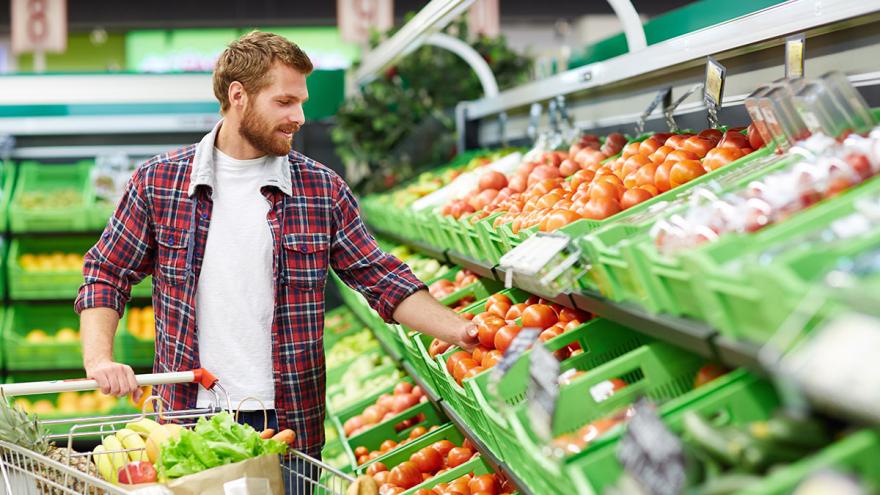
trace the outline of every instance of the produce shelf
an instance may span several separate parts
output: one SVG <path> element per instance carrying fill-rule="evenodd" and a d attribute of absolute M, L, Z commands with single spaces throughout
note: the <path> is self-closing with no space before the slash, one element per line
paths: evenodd
<path fill-rule="evenodd" d="M 757 371 L 763 370 L 763 366 L 758 359 L 759 346 L 751 342 L 743 341 L 737 341 L 719 334 L 714 341 L 720 362 L 728 366 L 733 367 L 743 366 L 751 369 Z"/>
<path fill-rule="evenodd" d="M 494 270 L 494 266 L 476 260 L 468 256 L 452 251 L 447 251 L 446 256 L 450 263 L 460 266 L 469 270 L 482 277 L 484 277 L 503 281 L 504 280 L 497 277 Z M 407 245 L 410 241 L 397 237 L 396 238 Z"/>
<path fill-rule="evenodd" d="M 386 344 L 380 340 L 380 344 L 385 352 L 391 356 L 406 372 L 416 385 L 420 386 L 425 392 L 430 402 L 437 406 L 475 446 L 488 465 L 497 472 L 501 472 L 517 487 L 517 491 L 523 495 L 531 495 L 532 493 L 519 476 L 493 454 L 486 444 L 476 437 L 467 425 L 452 407 L 440 397 L 433 393 L 432 388 L 427 385 L 415 371 L 409 363 L 394 355 Z M 366 326 L 370 327 L 367 321 L 362 321 Z"/>

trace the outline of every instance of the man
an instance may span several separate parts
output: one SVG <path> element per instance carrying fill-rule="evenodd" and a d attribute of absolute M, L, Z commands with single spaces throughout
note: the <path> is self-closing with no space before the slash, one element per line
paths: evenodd
<path fill-rule="evenodd" d="M 451 343 L 472 349 L 477 343 L 475 327 L 433 299 L 404 263 L 380 250 L 362 222 L 353 195 L 342 179 L 329 169 L 290 149 L 293 136 L 304 123 L 303 103 L 308 99 L 306 76 L 314 69 L 305 52 L 278 35 L 254 31 L 229 45 L 218 61 L 213 76 L 214 92 L 221 104 L 222 120 L 201 142 L 151 159 L 137 170 L 98 243 L 85 255 L 84 282 L 75 305 L 80 316 L 85 370 L 107 394 L 120 395 L 138 392 L 131 367 L 112 361 L 113 337 L 133 285 L 152 272 L 156 333 L 155 372 L 205 368 L 216 375 L 229 395 L 233 409 L 245 412 L 241 420 L 263 429 L 263 409 L 269 410 L 271 424 L 296 430 L 296 449 L 318 457 L 324 441 L 325 379 L 323 344 L 324 288 L 328 267 L 361 293 L 387 322 L 395 321 Z M 193 385 L 157 386 L 157 393 L 174 409 L 210 406 L 213 396 Z"/>

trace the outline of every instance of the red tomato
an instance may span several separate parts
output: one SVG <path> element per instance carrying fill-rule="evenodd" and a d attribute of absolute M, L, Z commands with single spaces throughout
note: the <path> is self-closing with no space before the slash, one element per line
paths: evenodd
<path fill-rule="evenodd" d="M 590 200 L 609 199 L 617 200 L 622 193 L 621 187 L 615 184 L 605 181 L 599 181 L 591 183 L 590 192 Z"/>
<path fill-rule="evenodd" d="M 569 224 L 581 219 L 580 215 L 573 211 L 564 209 L 553 209 L 542 224 L 540 230 L 544 232 L 553 232 Z"/>
<path fill-rule="evenodd" d="M 586 321 L 590 319 L 589 313 L 576 309 L 566 307 L 562 307 L 558 313 L 559 322 L 564 323 L 574 320 L 582 321 Z"/>
<path fill-rule="evenodd" d="M 472 494 L 479 493 L 484 493 L 494 495 L 497 493 L 500 487 L 498 482 L 493 474 L 485 474 L 481 475 L 475 476 L 469 481 L 468 486 Z"/>
<path fill-rule="evenodd" d="M 462 380 L 463 381 L 467 379 L 472 378 L 476 376 L 485 370 L 483 367 L 478 365 L 468 370 Z"/>
<path fill-rule="evenodd" d="M 388 481 L 389 483 L 405 489 L 408 489 L 421 483 L 422 479 L 421 472 L 413 462 L 409 461 L 404 461 L 392 469 Z"/>
<path fill-rule="evenodd" d="M 483 358 L 481 365 L 482 368 L 487 369 L 494 367 L 504 354 L 500 351 L 493 349 L 487 353 Z"/>
<path fill-rule="evenodd" d="M 616 199 L 610 198 L 595 198 L 597 199 L 592 199 L 582 208 L 578 212 L 582 217 L 597 220 L 602 220 L 620 212 L 621 208 L 619 203 Z"/>
<path fill-rule="evenodd" d="M 650 159 L 653 163 L 658 164 L 663 163 L 670 152 L 675 151 L 675 149 L 670 146 L 664 145 L 659 147 L 656 151 L 649 156 Z"/>
<path fill-rule="evenodd" d="M 663 141 L 661 141 L 653 137 L 649 137 L 640 143 L 639 148 L 639 153 L 648 156 L 655 152 L 659 148 L 663 145 Z"/>
<path fill-rule="evenodd" d="M 749 142 L 748 137 L 740 132 L 731 131 L 727 131 L 717 146 L 719 148 L 740 148 L 749 146 Z"/>
<path fill-rule="evenodd" d="M 380 472 L 388 471 L 387 467 L 384 463 L 380 462 L 376 462 L 368 466 L 366 470 L 366 474 L 372 476 Z"/>
<path fill-rule="evenodd" d="M 489 349 L 494 348 L 495 336 L 500 328 L 504 327 L 506 323 L 503 319 L 498 319 L 501 321 L 496 321 L 478 326 L 478 339 L 481 345 Z"/>
<path fill-rule="evenodd" d="M 677 135 L 672 135 L 665 141 L 664 145 L 672 148 L 675 150 L 681 149 L 685 141 L 694 134 L 679 134 Z"/>
<path fill-rule="evenodd" d="M 505 316 L 505 320 L 510 321 L 515 320 L 521 316 L 522 312 L 529 305 L 525 303 L 519 303 L 512 305 Z"/>
<path fill-rule="evenodd" d="M 668 154 L 664 163 L 667 162 L 678 162 L 684 160 L 697 160 L 700 158 L 695 153 L 682 149 L 678 149 Z"/>
<path fill-rule="evenodd" d="M 390 471 L 380 471 L 372 476 L 377 485 L 381 486 L 387 483 L 390 477 Z"/>
<path fill-rule="evenodd" d="M 410 457 L 410 461 L 414 463 L 421 473 L 433 473 L 443 467 L 443 456 L 435 449 L 429 446 L 428 446 L 415 453 Z"/>
<path fill-rule="evenodd" d="M 380 452 L 387 452 L 394 449 L 397 445 L 397 442 L 394 441 L 389 439 L 382 442 L 380 446 Z"/>
<path fill-rule="evenodd" d="M 707 139 L 716 143 L 721 139 L 722 139 L 723 135 L 721 131 L 717 129 L 706 129 L 702 131 L 698 134 L 699 137 Z"/>
<path fill-rule="evenodd" d="M 357 457 L 365 456 L 369 454 L 369 450 L 364 446 L 358 446 L 354 451 L 354 455 Z"/>
<path fill-rule="evenodd" d="M 675 188 L 696 178 L 706 173 L 706 172 L 701 163 L 696 160 L 683 160 L 673 165 L 670 171 L 669 180 L 671 188 Z"/>
<path fill-rule="evenodd" d="M 470 369 L 479 365 L 479 364 L 471 358 L 462 359 L 457 362 L 453 370 L 452 374 L 456 381 L 460 383 L 463 379 L 466 374 Z"/>
<path fill-rule="evenodd" d="M 431 341 L 429 348 L 429 355 L 432 357 L 445 353 L 452 345 L 436 338 Z"/>
<path fill-rule="evenodd" d="M 704 169 L 709 171 L 718 169 L 744 156 L 740 148 L 728 148 L 719 146 L 718 148 L 711 149 L 702 162 Z"/>
<path fill-rule="evenodd" d="M 629 189 L 624 194 L 620 203 L 621 208 L 626 209 L 631 207 L 637 204 L 652 198 L 653 196 L 647 191 L 643 189 Z"/>
<path fill-rule="evenodd" d="M 694 154 L 699 158 L 705 157 L 709 150 L 715 147 L 715 142 L 709 139 L 698 136 L 692 136 L 686 140 L 683 146 L 683 149 Z"/>
<path fill-rule="evenodd" d="M 621 170 L 621 173 L 624 177 L 634 172 L 644 165 L 651 163 L 651 161 L 648 154 L 639 153 L 631 156 L 627 158 Z"/>
<path fill-rule="evenodd" d="M 572 159 L 566 159 L 560 164 L 559 169 L 560 174 L 564 177 L 568 177 L 574 174 L 580 170 L 580 165 Z"/>
<path fill-rule="evenodd" d="M 419 425 L 421 426 L 416 426 L 410 433 L 408 437 L 412 440 L 420 437 L 424 435 L 429 431 L 426 427 Z"/>
<path fill-rule="evenodd" d="M 520 326 L 514 324 L 510 324 L 503 327 L 496 333 L 494 341 L 494 347 L 503 354 L 515 337 L 521 330 Z"/>
<path fill-rule="evenodd" d="M 549 305 L 541 304 L 535 304 L 527 307 L 522 316 L 523 328 L 537 328 L 546 329 L 555 324 L 558 320 L 558 316 Z"/>
<path fill-rule="evenodd" d="M 482 363 L 482 360 L 485 355 L 490 349 L 480 345 L 473 350 L 472 354 L 472 358 L 478 363 Z"/>
<path fill-rule="evenodd" d="M 647 185 L 649 184 L 653 185 L 654 181 L 654 177 L 657 165 L 653 163 L 649 163 L 640 168 L 635 174 L 635 178 L 636 182 L 635 186 Z"/>
<path fill-rule="evenodd" d="M 639 149 L 640 143 L 636 142 L 632 142 L 625 145 L 622 150 L 622 155 L 626 157 L 633 155 L 638 153 Z"/>
<path fill-rule="evenodd" d="M 471 359 L 471 354 L 465 351 L 457 351 L 448 357 L 447 362 L 447 370 L 451 375 L 455 367 L 460 360 L 465 359 Z"/>
<path fill-rule="evenodd" d="M 648 184 L 650 185 L 642 185 L 637 188 L 642 189 L 648 192 L 653 196 L 655 196 L 659 194 L 660 193 L 656 186 L 652 184 Z M 656 174 L 655 172 L 655 176 L 656 178 Z"/>
<path fill-rule="evenodd" d="M 588 170 L 582 170 L 575 173 L 570 180 L 570 184 L 572 188 L 576 189 L 580 184 L 584 183 L 588 183 L 592 181 L 595 176 L 595 172 Z"/>
<path fill-rule="evenodd" d="M 449 468 L 453 468 L 462 464 L 466 462 L 470 459 L 474 452 L 470 449 L 465 447 L 456 447 L 449 451 L 447 461 L 447 465 Z"/>
<path fill-rule="evenodd" d="M 764 146 L 764 142 L 762 137 L 754 123 L 751 123 L 748 127 L 748 136 L 749 146 L 753 149 L 758 149 Z"/>
<path fill-rule="evenodd" d="M 555 325 L 541 332 L 538 337 L 541 342 L 546 342 L 560 335 L 561 335 L 562 331 Z"/>
<path fill-rule="evenodd" d="M 430 447 L 436 450 L 444 457 L 449 453 L 449 451 L 455 447 L 453 443 L 448 440 L 440 440 L 430 445 Z"/>
<path fill-rule="evenodd" d="M 666 161 L 657 167 L 654 178 L 654 185 L 659 192 L 665 192 L 671 189 L 669 181 L 669 176 L 672 166 L 677 162 Z"/>

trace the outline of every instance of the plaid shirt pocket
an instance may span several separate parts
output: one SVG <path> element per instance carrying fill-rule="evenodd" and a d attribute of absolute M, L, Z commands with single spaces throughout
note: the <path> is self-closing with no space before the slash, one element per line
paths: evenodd
<path fill-rule="evenodd" d="M 161 283 L 172 286 L 177 286 L 185 283 L 189 269 L 187 257 L 187 250 L 190 240 L 190 234 L 187 230 L 169 226 L 156 225 L 157 256 L 156 260 L 157 266 L 156 274 Z"/>
<path fill-rule="evenodd" d="M 284 265 L 284 282 L 297 288 L 318 291 L 323 290 L 326 279 L 329 262 L 330 235 L 326 233 L 288 233 L 283 235 L 283 244 L 285 260 Z"/>

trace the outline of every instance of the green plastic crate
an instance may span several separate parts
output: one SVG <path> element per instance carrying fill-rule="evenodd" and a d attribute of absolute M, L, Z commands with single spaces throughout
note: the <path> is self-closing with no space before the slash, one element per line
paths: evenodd
<path fill-rule="evenodd" d="M 50 254 L 54 252 L 60 252 L 66 254 L 82 255 L 96 242 L 92 236 L 75 236 L 73 237 L 55 238 L 23 237 L 13 239 L 10 248 L 8 270 L 10 298 L 14 300 L 27 299 L 66 299 L 72 301 L 76 299 L 79 287 L 83 282 L 82 267 L 69 271 L 57 272 L 25 271 L 19 263 L 20 256 L 27 254 Z"/>
<path fill-rule="evenodd" d="M 500 259 L 507 251 L 499 233 L 494 226 L 494 222 L 505 213 L 495 213 L 483 219 L 475 224 L 480 246 L 484 259 L 490 263 L 498 265 Z"/>
<path fill-rule="evenodd" d="M 104 230 L 107 226 L 110 219 L 113 215 L 117 207 L 117 203 L 113 203 L 100 199 L 96 197 L 94 202 L 90 209 L 89 216 L 90 228 L 96 230 Z"/>
<path fill-rule="evenodd" d="M 673 433 L 680 434 L 683 428 L 682 424 L 684 412 L 692 410 L 707 416 L 716 416 L 730 424 L 739 424 L 768 418 L 780 404 L 778 397 L 770 383 L 749 374 L 720 377 L 717 381 L 723 381 L 708 394 L 688 403 L 680 403 L 677 408 L 661 407 L 661 418 Z M 580 457 L 567 466 L 567 477 L 572 480 L 574 487 L 572 493 L 585 493 L 591 489 L 600 494 L 606 488 L 615 484 L 623 471 L 616 454 L 617 443 L 605 441 L 598 449 L 591 449 L 586 456 Z"/>
<path fill-rule="evenodd" d="M 42 329 L 50 338 L 63 328 L 68 328 L 78 332 L 79 320 L 71 305 L 50 305 L 17 303 L 8 308 L 4 326 L 3 340 L 7 369 L 11 371 L 68 370 L 81 370 L 83 365 L 82 360 L 81 344 L 78 335 L 69 341 L 65 342 L 27 340 L 27 335 L 31 330 Z M 124 328 L 126 324 L 126 316 L 120 319 L 120 327 Z"/>
<path fill-rule="evenodd" d="M 876 462 L 880 455 L 880 430 L 863 430 L 849 435 L 814 455 L 792 464 L 769 475 L 757 486 L 743 492 L 743 495 L 788 495 L 811 474 L 828 469 L 833 469 L 847 475 L 856 475 L 866 493 L 878 493 L 880 489 L 880 468 Z"/>
<path fill-rule="evenodd" d="M 765 270 L 754 257 L 762 251 L 794 241 L 829 225 L 832 221 L 857 211 L 855 204 L 860 198 L 880 198 L 880 178 L 874 178 L 851 190 L 810 207 L 780 223 L 769 226 L 751 235 L 727 235 L 715 242 L 684 253 L 680 257 L 682 265 L 691 279 L 695 302 L 700 305 L 705 319 L 722 333 L 731 337 L 763 342 L 773 335 L 794 307 L 790 304 L 781 306 L 785 296 L 774 296 L 765 285 L 757 283 L 753 272 Z M 827 246 L 814 246 L 814 250 L 824 252 L 830 257 Z M 871 242 L 859 245 L 869 247 Z"/>
<path fill-rule="evenodd" d="M 389 439 L 398 442 L 408 437 L 413 428 L 420 426 L 429 427 L 443 423 L 441 414 L 432 403 L 428 401 L 420 403 L 350 438 L 345 437 L 343 426 L 347 420 L 361 414 L 365 408 L 375 403 L 381 395 L 393 392 L 393 385 L 349 407 L 333 417 L 343 443 L 353 465 L 357 465 L 354 450 L 360 446 L 366 446 L 370 451 L 378 450 L 382 442 Z M 420 415 L 424 415 L 425 419 L 414 424 L 408 428 L 399 431 L 395 431 L 395 426 L 404 421 L 414 418 Z M 407 377 L 404 382 L 413 383 Z"/>
<path fill-rule="evenodd" d="M 39 232 L 47 231 L 70 232 L 91 230 L 93 224 L 90 211 L 95 198 L 90 183 L 90 173 L 94 162 L 85 160 L 73 164 L 59 165 L 48 165 L 35 162 L 24 162 L 20 164 L 19 173 L 9 210 L 10 222 L 10 230 L 14 233 Z M 55 195 L 68 190 L 79 195 L 78 200 L 71 201 L 69 205 L 47 208 L 29 208 L 25 203 L 26 197 L 36 193 L 43 193 Z"/>
<path fill-rule="evenodd" d="M 402 493 L 402 495 L 411 495 L 422 489 L 430 489 L 441 483 L 449 483 L 467 474 L 481 475 L 484 474 L 493 474 L 494 472 L 482 458 L 478 457 L 467 462 L 448 471 L 427 480 L 421 484 L 414 487 Z"/>
<path fill-rule="evenodd" d="M 119 326 L 114 339 L 114 352 L 115 358 L 119 361 L 135 368 L 152 368 L 154 360 L 155 350 L 155 340 L 140 339 L 128 331 L 128 312 L 126 312 L 125 319 Z"/>
<path fill-rule="evenodd" d="M 448 306 L 453 306 L 465 297 L 472 297 L 474 302 L 488 298 L 491 295 L 503 289 L 503 283 L 485 278 L 480 278 L 478 281 L 460 289 L 439 300 L 441 304 Z"/>
<path fill-rule="evenodd" d="M 499 404 L 503 402 L 505 407 L 514 407 L 525 400 L 530 354 L 527 350 L 497 385 L 497 399 L 491 388 L 491 370 L 464 381 L 464 388 L 455 388 L 460 395 L 459 402 L 461 409 L 460 413 L 498 457 L 519 465 L 528 462 L 522 449 L 510 449 L 509 445 L 516 445 L 517 441 Z M 653 340 L 607 319 L 596 318 L 575 329 L 550 340 L 545 344 L 548 350 L 556 351 L 574 342 L 578 342 L 583 350 L 582 354 L 573 356 L 561 363 L 561 372 L 571 369 L 586 370 L 594 368 Z"/>
<path fill-rule="evenodd" d="M 9 207 L 13 194 L 17 173 L 17 167 L 10 161 L 5 161 L 0 164 L 0 232 L 6 232 L 9 224 Z"/>
<path fill-rule="evenodd" d="M 691 390 L 698 370 L 705 363 L 704 359 L 665 343 L 658 342 L 643 346 L 593 369 L 588 373 L 575 379 L 567 386 L 560 387 L 552 433 L 553 437 L 576 430 L 594 420 L 603 418 L 624 408 L 641 396 L 645 395 L 656 402 L 663 403 L 685 394 Z M 522 466 L 523 475 L 529 484 L 542 487 L 541 493 L 576 493 L 570 477 L 563 470 L 560 464 L 542 454 L 541 443 L 533 432 L 525 403 L 507 412 L 510 424 L 516 437 L 531 460 Z M 602 402 L 596 402 L 591 393 L 591 388 L 611 378 L 619 378 L 626 382 L 627 386 Z"/>
<path fill-rule="evenodd" d="M 722 168 L 707 174 L 663 194 L 663 200 L 630 208 L 631 214 L 617 221 L 607 223 L 575 241 L 591 264 L 592 281 L 582 281 L 581 287 L 591 289 L 596 288 L 605 296 L 613 300 L 638 302 L 654 311 L 660 310 L 655 305 L 638 273 L 639 262 L 633 260 L 632 246 L 636 239 L 642 239 L 660 215 L 666 216 L 680 208 L 697 186 L 711 183 L 722 189 L 744 185 L 758 177 L 779 169 L 791 161 L 775 159 L 765 147 Z"/>
<path fill-rule="evenodd" d="M 398 330 L 404 350 L 404 359 L 412 365 L 412 368 L 420 382 L 427 388 L 426 392 L 430 395 L 436 397 L 437 395 L 436 386 L 427 367 L 427 363 L 423 360 L 421 352 L 416 341 L 422 341 L 422 345 L 427 348 L 433 339 L 433 337 L 413 331 L 409 331 L 404 327 L 399 325 Z"/>
<path fill-rule="evenodd" d="M 423 448 L 429 446 L 438 441 L 447 440 L 458 446 L 462 444 L 464 437 L 452 423 L 447 423 L 434 430 L 404 445 L 400 445 L 378 457 L 356 468 L 357 473 L 364 474 L 369 466 L 378 462 L 385 464 L 389 471 L 394 467 L 403 462 L 409 460 L 412 455 Z"/>

